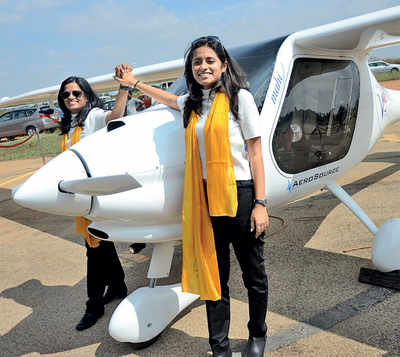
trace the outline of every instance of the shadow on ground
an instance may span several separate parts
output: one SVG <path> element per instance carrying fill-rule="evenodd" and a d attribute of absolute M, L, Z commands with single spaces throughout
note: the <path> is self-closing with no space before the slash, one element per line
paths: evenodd
<path fill-rule="evenodd" d="M 295 321 L 304 321 L 320 329 L 320 323 L 315 317 L 353 299 L 370 288 L 357 282 L 360 267 L 369 265 L 369 260 L 318 250 L 305 248 L 306 243 L 311 239 L 324 219 L 340 203 L 330 192 L 325 192 L 269 212 L 279 216 L 287 222 L 285 229 L 267 239 L 265 250 L 270 289 L 269 310 Z M 135 352 L 139 356 L 152 356 L 161 354 L 167 356 L 179 356 L 178 351 L 182 351 L 182 345 L 187 346 L 187 350 L 203 351 L 208 342 L 202 338 L 190 336 L 174 328 L 167 329 L 156 343 L 144 350 L 133 351 L 131 345 L 118 343 L 106 334 L 107 322 L 116 303 L 107 306 L 106 315 L 92 329 L 79 333 L 73 328 L 83 312 L 85 281 L 83 280 L 74 286 L 43 286 L 39 280 L 29 280 L 19 286 L 7 289 L 1 293 L 1 297 L 11 299 L 32 309 L 32 313 L 13 328 L 0 339 L 6 356 L 15 356 L 35 352 L 47 354 L 75 349 L 93 344 L 101 343 L 96 352 L 96 356 L 123 355 Z M 73 228 L 73 218 L 49 215 L 36 212 L 16 206 L 11 200 L 1 200 L 0 205 L 3 217 L 81 245 L 83 243 L 76 238 Z M 382 339 L 379 333 L 379 323 L 363 327 L 375 332 L 376 337 L 366 340 L 358 329 L 341 324 L 346 318 L 344 315 L 344 319 L 329 327 L 330 331 L 365 344 L 386 350 L 390 345 L 392 349 L 386 356 L 399 352 L 398 335 L 394 333 Z M 396 153 L 377 153 L 368 156 L 364 162 L 392 162 L 393 165 L 343 187 L 349 194 L 353 195 L 400 170 L 400 156 Z M 144 262 L 135 262 L 126 250 L 120 251 L 120 255 L 127 277 L 127 284 L 132 290 L 147 284 L 146 278 L 148 259 Z M 241 274 L 235 259 L 231 256 L 232 264 L 231 283 L 231 297 L 246 303 L 247 297 L 241 279 Z M 180 281 L 181 250 L 179 246 L 176 251 L 170 278 L 161 280 L 160 284 Z M 142 254 L 149 259 L 151 253 L 151 247 L 147 247 Z M 47 331 L 55 331 L 56 339 L 50 340 Z M 365 310 L 352 312 L 353 318 Z M 233 341 L 234 345 L 243 344 L 241 340 Z M 304 230 L 297 229 L 300 224 L 305 226 Z M 1 198 L 7 193 L 1 191 Z M 202 302 L 196 302 L 194 306 L 198 306 Z M 60 316 L 68 316 L 61 321 Z"/>

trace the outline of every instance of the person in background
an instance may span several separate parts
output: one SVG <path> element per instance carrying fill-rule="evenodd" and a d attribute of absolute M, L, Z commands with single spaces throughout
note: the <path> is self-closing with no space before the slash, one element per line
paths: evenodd
<path fill-rule="evenodd" d="M 104 313 L 104 305 L 115 299 L 124 298 L 127 294 L 127 287 L 124 281 L 125 276 L 113 242 L 102 241 L 95 238 L 88 233 L 87 228 L 91 221 L 83 217 L 76 217 L 76 227 L 77 233 L 85 237 L 85 241 L 87 260 L 87 292 L 88 298 L 84 315 L 76 326 L 79 331 L 91 328 Z M 102 109 L 102 102 L 85 79 L 81 77 L 72 76 L 63 80 L 58 93 L 58 103 L 63 113 L 61 121 L 62 151 L 66 150 L 80 140 L 102 128 L 111 120 L 122 117 L 124 113 L 129 88 L 121 86 L 112 112 Z M 115 69 L 116 73 L 121 71 L 124 66 L 119 64 Z"/>
<path fill-rule="evenodd" d="M 135 78 L 130 67 L 121 68 L 114 77 L 123 85 L 133 86 L 161 103 L 182 112 L 185 131 L 185 147 L 186 153 L 182 219 L 183 243 L 182 290 L 199 295 L 206 303 L 209 337 L 209 341 L 214 357 L 233 356 L 228 336 L 230 320 L 230 298 L 228 285 L 230 266 L 230 243 L 233 248 L 243 273 L 244 284 L 248 292 L 249 308 L 249 337 L 246 348 L 246 357 L 260 357 L 264 355 L 267 327 L 265 322 L 267 309 L 268 283 L 264 263 L 264 232 L 269 224 L 265 196 L 265 177 L 261 146 L 261 125 L 258 111 L 242 71 L 216 36 L 204 36 L 192 42 L 185 55 L 185 66 L 184 73 L 189 94 L 178 96 L 161 89 L 150 86 Z"/>
<path fill-rule="evenodd" d="M 128 98 L 125 111 L 125 115 L 124 116 L 136 114 L 137 110 L 136 109 L 137 104 L 136 97 L 135 99 L 132 95 L 133 93 L 133 89 L 130 89 L 128 92 Z"/>

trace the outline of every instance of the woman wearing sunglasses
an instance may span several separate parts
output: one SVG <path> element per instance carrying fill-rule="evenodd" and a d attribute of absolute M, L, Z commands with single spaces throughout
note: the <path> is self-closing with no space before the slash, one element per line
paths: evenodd
<path fill-rule="evenodd" d="M 267 327 L 265 321 L 267 308 L 268 286 L 263 257 L 264 232 L 270 223 L 266 209 L 264 169 L 261 146 L 261 130 L 259 114 L 242 70 L 230 56 L 216 36 L 206 36 L 193 41 L 186 53 L 184 73 L 189 94 L 179 96 L 148 85 L 136 79 L 130 71 L 117 70 L 115 79 L 121 84 L 135 87 L 164 104 L 182 112 L 185 131 L 186 154 L 182 224 L 183 240 L 182 290 L 200 295 L 206 303 L 210 345 L 214 356 L 232 356 L 228 335 L 230 320 L 230 300 L 228 283 L 230 266 L 229 247 L 231 243 L 242 270 L 244 283 L 248 291 L 249 309 L 249 336 L 246 351 L 248 357 L 263 356 L 265 347 Z"/>
<path fill-rule="evenodd" d="M 127 288 L 124 280 L 125 276 L 113 242 L 101 241 L 91 236 L 87 231 L 87 227 L 91 222 L 83 217 L 76 217 L 76 227 L 77 233 L 84 236 L 87 250 L 87 293 L 88 297 L 85 314 L 76 326 L 77 330 L 81 331 L 93 326 L 104 313 L 104 305 L 117 298 L 124 298 L 127 294 Z M 64 114 L 61 123 L 62 144 L 61 151 L 66 150 L 81 139 L 104 127 L 109 121 L 123 116 L 129 89 L 121 86 L 112 112 L 102 110 L 102 102 L 84 78 L 72 76 L 62 82 L 58 95 L 58 103 Z M 130 67 L 125 65 L 118 65 L 115 70 L 119 73 Z M 107 292 L 103 294 L 107 286 Z"/>

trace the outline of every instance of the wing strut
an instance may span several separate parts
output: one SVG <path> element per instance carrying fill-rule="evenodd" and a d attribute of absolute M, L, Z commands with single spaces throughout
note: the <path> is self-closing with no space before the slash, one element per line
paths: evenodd
<path fill-rule="evenodd" d="M 377 227 L 361 208 L 352 198 L 346 191 L 335 182 L 333 181 L 326 184 L 326 185 L 330 192 L 332 193 L 350 209 L 355 215 L 368 229 L 370 231 L 375 235 L 378 231 Z"/>

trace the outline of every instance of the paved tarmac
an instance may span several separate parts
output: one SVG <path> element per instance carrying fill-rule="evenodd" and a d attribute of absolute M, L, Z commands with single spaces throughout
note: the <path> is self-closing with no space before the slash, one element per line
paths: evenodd
<path fill-rule="evenodd" d="M 389 357 L 400 356 L 400 293 L 393 290 L 358 283 L 360 267 L 373 267 L 370 261 L 372 234 L 331 194 L 325 190 L 281 208 L 271 210 L 270 214 L 280 219 L 273 218 L 265 249 L 270 290 L 268 321 L 268 350 L 264 355 L 276 357 L 334 357 Z M 25 180 L 31 173 L 42 165 L 41 159 L 0 162 L 0 243 L 1 247 L 0 288 L 0 356 L 141 356 L 207 356 L 208 346 L 205 307 L 199 300 L 180 315 L 152 346 L 137 351 L 130 343 L 118 343 L 107 334 L 108 321 L 118 302 L 107 305 L 105 314 L 94 327 L 82 332 L 76 331 L 74 327 L 83 314 L 86 297 L 85 262 L 85 250 L 82 240 L 76 236 L 72 218 L 45 214 L 28 210 L 14 204 L 10 197 L 10 189 Z M 398 150 L 400 142 L 400 123 L 388 129 L 367 158 L 339 181 L 377 225 L 392 217 L 399 217 L 400 157 Z M 247 339 L 247 299 L 236 260 L 232 257 L 231 287 L 232 299 L 231 305 L 232 319 L 230 335 L 235 357 L 239 356 Z M 125 244 L 118 244 L 117 248 L 127 277 L 126 282 L 131 291 L 147 284 L 146 274 L 152 247 L 136 255 L 130 254 Z M 160 284 L 180 281 L 180 247 L 176 252 L 170 277 L 159 282 Z"/>

